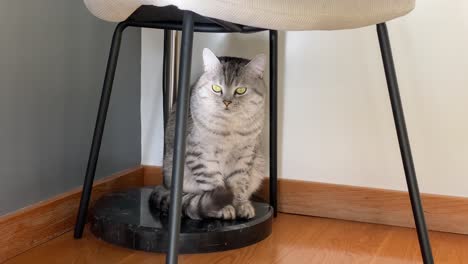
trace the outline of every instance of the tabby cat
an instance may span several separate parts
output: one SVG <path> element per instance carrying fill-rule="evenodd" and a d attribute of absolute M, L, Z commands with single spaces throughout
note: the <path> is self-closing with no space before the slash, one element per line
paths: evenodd
<path fill-rule="evenodd" d="M 255 217 L 255 211 L 250 199 L 251 195 L 259 188 L 264 174 L 265 160 L 261 153 L 260 144 L 264 121 L 264 107 L 266 87 L 263 77 L 266 60 L 263 54 L 258 55 L 252 60 L 230 57 L 217 57 L 208 49 L 204 49 L 203 53 L 204 71 L 201 76 L 191 89 L 184 179 L 183 186 L 182 211 L 184 215 L 193 219 L 214 218 L 224 219 L 251 218 Z M 167 211 L 169 203 L 169 192 L 172 174 L 173 150 L 175 123 L 175 113 L 171 112 L 165 134 L 164 179 L 164 184 L 155 188 L 150 198 L 150 205 L 162 211 Z"/>

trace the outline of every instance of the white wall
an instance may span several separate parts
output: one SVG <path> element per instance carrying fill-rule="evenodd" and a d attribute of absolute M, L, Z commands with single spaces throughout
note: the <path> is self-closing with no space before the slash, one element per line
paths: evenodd
<path fill-rule="evenodd" d="M 159 30 L 142 29 L 142 41 L 141 84 L 141 96 L 142 148 L 142 164 L 149 165 L 162 165 L 163 140 L 163 135 L 162 88 L 162 61 L 163 39 L 163 32 Z"/>
<path fill-rule="evenodd" d="M 374 26 L 355 30 L 327 32 L 287 32 L 280 35 L 280 154 L 280 177 L 285 178 L 402 190 L 406 188 L 376 34 Z M 423 192 L 461 196 L 468 196 L 468 18 L 468 2 L 461 0 L 452 0 L 450 5 L 438 0 L 418 1 L 416 10 L 407 16 L 388 23 L 399 81 L 420 187 Z M 162 146 L 160 84 L 161 44 L 162 34 L 147 29 L 143 33 L 142 96 L 143 164 L 160 164 Z M 250 57 L 259 52 L 267 52 L 268 45 L 266 32 L 252 35 L 214 35 L 198 34 L 195 39 L 194 59 L 196 63 L 193 70 L 198 71 L 202 47 L 210 47 L 220 55 L 233 55 Z"/>

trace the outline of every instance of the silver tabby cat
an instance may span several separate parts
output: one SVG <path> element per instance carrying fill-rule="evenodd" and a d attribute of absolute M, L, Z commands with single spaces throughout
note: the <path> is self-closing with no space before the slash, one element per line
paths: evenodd
<path fill-rule="evenodd" d="M 263 129 L 264 115 L 264 106 L 266 87 L 263 78 L 265 63 L 265 57 L 262 53 L 251 60 L 229 57 L 217 57 L 208 49 L 203 50 L 204 72 L 191 89 L 185 168 L 183 187 L 182 210 L 183 214 L 193 219 L 214 218 L 226 219 L 245 218 L 251 218 L 255 216 L 255 211 L 250 200 L 251 195 L 259 188 L 263 178 L 265 162 L 260 149 L 260 138 Z M 175 115 L 173 111 L 169 118 L 166 132 L 165 145 L 166 152 L 164 158 L 164 186 L 157 186 L 150 197 L 150 205 L 166 212 L 169 204 L 169 192 L 172 174 L 173 145 L 175 125 Z"/>

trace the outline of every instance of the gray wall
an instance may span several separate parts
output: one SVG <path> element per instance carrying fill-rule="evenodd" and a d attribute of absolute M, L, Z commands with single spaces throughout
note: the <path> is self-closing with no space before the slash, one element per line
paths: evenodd
<path fill-rule="evenodd" d="M 98 105 L 103 77 L 114 24 L 101 21 L 91 15 L 80 0 L 38 0 L 32 1 L 20 0 L 10 1 L 0 1 L 0 215 L 67 191 L 82 184 Z M 140 106 L 140 29 L 127 29 L 125 33 L 101 153 L 97 176 L 101 177 L 140 164 L 141 157 Z"/>

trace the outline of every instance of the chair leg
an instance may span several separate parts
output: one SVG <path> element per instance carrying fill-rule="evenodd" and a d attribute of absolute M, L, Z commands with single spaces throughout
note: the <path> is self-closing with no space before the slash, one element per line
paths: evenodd
<path fill-rule="evenodd" d="M 425 264 L 434 263 L 427 229 L 416 176 L 405 121 L 397 80 L 392 54 L 387 28 L 385 23 L 377 24 L 377 30 L 382 57 L 391 103 L 400 148 L 406 179 L 408 189 L 415 223 L 417 230 L 422 257 Z"/>
<path fill-rule="evenodd" d="M 166 258 L 166 264 L 175 264 L 179 261 L 177 257 L 178 253 L 179 237 L 181 214 L 181 202 L 184 170 L 185 158 L 186 136 L 188 111 L 190 91 L 190 79 L 194 28 L 193 13 L 185 10 L 183 22 L 179 77 L 179 85 L 177 101 L 175 137 L 171 189 L 169 213 L 169 246 Z"/>
<path fill-rule="evenodd" d="M 169 104 L 167 96 L 168 95 L 170 75 L 170 47 L 171 49 L 170 41 L 171 43 L 170 37 L 171 31 L 166 29 L 164 31 L 164 37 L 163 60 L 163 73 L 162 80 L 163 86 L 162 84 L 163 102 L 163 110 L 164 130 L 166 127 L 166 123 L 168 119 L 169 109 Z"/>
<path fill-rule="evenodd" d="M 269 182 L 270 204 L 273 208 L 275 218 L 277 215 L 277 187 L 278 183 L 277 178 L 277 85 L 278 77 L 277 79 L 278 71 L 278 32 L 275 30 L 270 30 L 269 32 L 270 46 L 269 50 L 270 56 L 270 117 L 269 121 L 270 127 L 270 143 L 269 141 L 270 149 L 270 167 L 269 171 L 270 177 Z"/>
<path fill-rule="evenodd" d="M 175 37 L 176 31 L 166 29 L 164 32 L 164 40 L 163 63 L 163 107 L 164 121 L 164 125 L 166 125 L 170 112 L 174 103 L 175 91 L 175 61 L 176 55 L 175 51 L 176 47 L 176 39 Z"/>
<path fill-rule="evenodd" d="M 84 227 L 87 221 L 87 213 L 97 164 L 103 135 L 112 88 L 117 64 L 123 30 L 128 26 L 124 21 L 116 26 L 113 36 L 111 47 L 108 59 L 104 82 L 94 132 L 91 149 L 89 156 L 83 188 L 74 233 L 74 238 L 81 238 L 83 233 Z"/>

